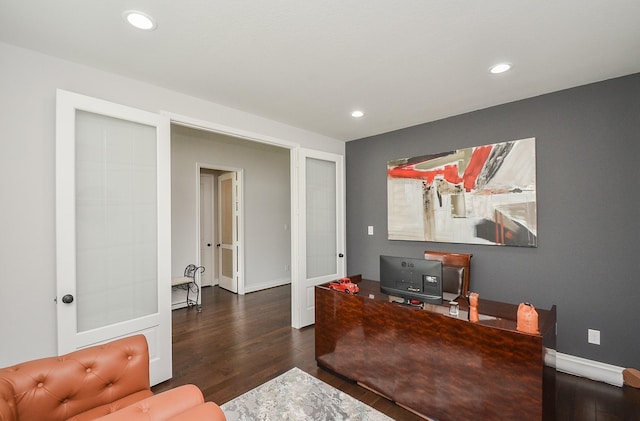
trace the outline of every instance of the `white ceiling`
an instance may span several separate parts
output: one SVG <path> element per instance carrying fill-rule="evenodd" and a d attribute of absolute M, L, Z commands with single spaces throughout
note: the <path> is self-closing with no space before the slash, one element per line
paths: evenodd
<path fill-rule="evenodd" d="M 0 0 L 0 41 L 138 79 L 345 141 L 356 139 L 512 101 L 619 76 L 640 72 L 640 0 L 185 0 Z M 157 30 L 147 33 L 128 26 L 121 15 L 127 9 L 138 9 L 156 18 Z M 515 67 L 503 75 L 490 75 L 487 68 L 499 61 L 510 61 Z M 356 107 L 367 113 L 358 121 L 349 115 Z"/>

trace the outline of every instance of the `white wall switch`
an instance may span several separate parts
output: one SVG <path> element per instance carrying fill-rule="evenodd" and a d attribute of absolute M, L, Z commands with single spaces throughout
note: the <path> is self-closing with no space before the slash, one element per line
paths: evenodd
<path fill-rule="evenodd" d="M 374 227 L 372 226 L 368 226 L 368 235 L 373 235 L 374 233 Z"/>
<path fill-rule="evenodd" d="M 593 344 L 600 345 L 600 331 L 598 330 L 588 329 L 588 343 Z"/>

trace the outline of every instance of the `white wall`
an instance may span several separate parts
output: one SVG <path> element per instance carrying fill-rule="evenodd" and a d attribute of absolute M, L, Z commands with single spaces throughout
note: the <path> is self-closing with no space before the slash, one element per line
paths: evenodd
<path fill-rule="evenodd" d="M 199 253 L 196 238 L 196 200 L 198 177 L 197 164 L 212 168 L 236 168 L 244 170 L 245 262 L 245 286 L 247 291 L 253 291 L 290 282 L 291 271 L 285 271 L 285 265 L 290 265 L 291 250 L 290 215 L 290 177 L 289 150 L 180 126 L 172 126 L 172 267 L 174 277 L 180 275 L 187 264 L 194 263 Z"/>
<path fill-rule="evenodd" d="M 54 165 L 55 119 L 55 91 L 59 88 L 154 112 L 164 111 L 259 133 L 309 148 L 344 154 L 344 143 L 263 118 L 155 86 L 23 49 L 0 43 L 0 172 L 0 313 L 0 337 L 5 338 L 0 348 L 0 367 L 34 358 L 56 354 L 55 269 L 55 194 Z"/>

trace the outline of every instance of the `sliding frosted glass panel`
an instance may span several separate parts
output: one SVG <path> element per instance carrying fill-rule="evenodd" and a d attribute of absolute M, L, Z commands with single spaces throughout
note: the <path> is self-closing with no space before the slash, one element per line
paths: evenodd
<path fill-rule="evenodd" d="M 151 314 L 157 313 L 157 167 L 156 128 L 82 111 L 76 111 L 76 267 L 77 289 L 76 293 L 78 333 Z"/>
<path fill-rule="evenodd" d="M 337 273 L 337 247 L 336 224 L 336 164 L 333 162 L 310 158 L 306 158 L 306 248 L 307 278 L 313 278 Z"/>

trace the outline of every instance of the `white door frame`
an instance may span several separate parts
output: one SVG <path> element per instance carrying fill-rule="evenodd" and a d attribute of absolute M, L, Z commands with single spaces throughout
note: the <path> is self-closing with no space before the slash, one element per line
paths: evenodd
<path fill-rule="evenodd" d="M 243 184 L 244 172 L 242 168 L 206 163 L 196 162 L 197 181 L 196 212 L 196 242 L 200 251 L 200 169 L 216 170 L 228 172 L 238 172 L 238 184 L 239 188 L 237 200 L 239 204 L 238 215 L 238 224 L 237 228 L 238 232 L 237 267 L 237 282 L 238 294 L 245 295 L 245 256 L 244 225 L 244 191 Z M 204 128 L 201 130 L 212 131 Z M 177 122 L 171 121 L 176 124 L 181 124 Z M 217 207 L 217 197 L 215 200 Z M 200 260 L 199 254 L 197 259 Z M 202 264 L 198 261 L 198 265 Z"/>

